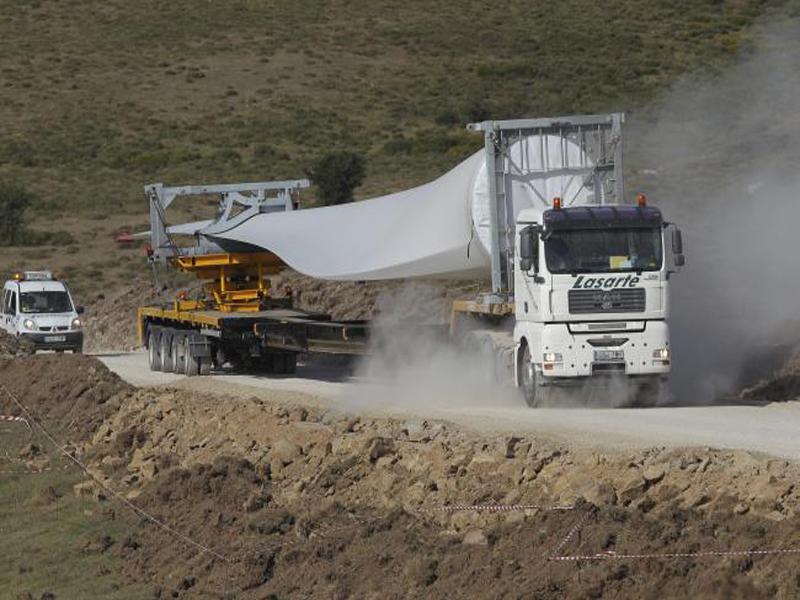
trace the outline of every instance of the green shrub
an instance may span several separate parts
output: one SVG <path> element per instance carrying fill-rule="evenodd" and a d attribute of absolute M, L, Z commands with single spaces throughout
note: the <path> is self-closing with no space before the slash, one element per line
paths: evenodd
<path fill-rule="evenodd" d="M 28 232 L 25 223 L 25 211 L 34 199 L 33 195 L 22 187 L 16 184 L 7 182 L 0 182 L 0 246 L 8 246 L 21 245 Z"/>
<path fill-rule="evenodd" d="M 329 153 L 318 159 L 307 173 L 319 190 L 319 197 L 325 205 L 335 205 L 353 202 L 353 192 L 364 180 L 366 169 L 366 161 L 362 155 L 347 151 Z"/>

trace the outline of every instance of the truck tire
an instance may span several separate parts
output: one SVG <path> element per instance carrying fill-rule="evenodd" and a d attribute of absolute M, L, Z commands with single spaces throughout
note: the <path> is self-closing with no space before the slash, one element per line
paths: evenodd
<path fill-rule="evenodd" d="M 163 372 L 172 373 L 174 365 L 173 360 L 172 343 L 175 331 L 171 329 L 165 329 L 161 331 L 160 340 L 161 369 Z"/>
<path fill-rule="evenodd" d="M 465 334 L 463 341 L 463 347 L 469 358 L 476 363 L 473 367 L 478 375 L 478 382 L 488 385 L 493 385 L 504 381 L 501 355 L 502 349 L 496 345 L 496 339 L 497 333 L 492 330 L 483 330 L 477 329 Z M 509 369 L 504 375 L 512 377 L 514 372 Z M 508 342 L 513 343 L 513 338 L 509 337 Z"/>
<path fill-rule="evenodd" d="M 629 406 L 636 408 L 650 408 L 658 405 L 661 401 L 663 393 L 663 386 L 661 381 L 651 381 L 644 383 L 639 383 L 632 392 L 632 401 Z"/>
<path fill-rule="evenodd" d="M 541 401 L 541 389 L 537 381 L 535 367 L 531 360 L 531 356 L 529 346 L 525 343 L 523 349 L 518 368 L 519 368 L 518 378 L 523 395 L 527 405 L 530 407 L 538 407 Z"/>
<path fill-rule="evenodd" d="M 185 344 L 184 338 L 186 337 L 181 333 L 177 332 L 172 336 L 171 349 L 173 373 L 178 374 L 185 374 L 184 354 Z"/>
<path fill-rule="evenodd" d="M 161 371 L 160 341 L 160 335 L 161 329 L 158 327 L 151 327 L 148 338 L 148 360 L 150 371 Z"/>
<path fill-rule="evenodd" d="M 190 334 L 184 337 L 184 364 L 185 368 L 184 373 L 187 377 L 199 376 L 200 372 L 200 365 L 197 357 L 192 356 L 191 349 L 191 344 L 194 336 Z"/>

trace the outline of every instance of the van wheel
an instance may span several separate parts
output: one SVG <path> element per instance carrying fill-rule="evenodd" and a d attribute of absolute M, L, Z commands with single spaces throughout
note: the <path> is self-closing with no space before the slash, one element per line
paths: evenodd
<path fill-rule="evenodd" d="M 174 331 L 170 329 L 166 329 L 162 331 L 160 338 L 161 370 L 168 373 L 172 373 L 174 365 L 173 360 L 172 343 L 174 335 Z"/>
<path fill-rule="evenodd" d="M 161 358 L 160 353 L 161 339 L 160 341 L 161 328 L 157 327 L 151 327 L 148 339 L 148 360 L 150 371 L 161 371 Z"/>

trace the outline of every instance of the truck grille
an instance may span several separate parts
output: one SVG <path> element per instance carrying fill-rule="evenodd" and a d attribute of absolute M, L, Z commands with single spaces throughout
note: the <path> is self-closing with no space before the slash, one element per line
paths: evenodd
<path fill-rule="evenodd" d="M 568 295 L 569 307 L 569 312 L 577 314 L 584 313 L 606 313 L 645 312 L 645 288 L 636 288 L 634 289 L 610 290 L 570 290 Z"/>

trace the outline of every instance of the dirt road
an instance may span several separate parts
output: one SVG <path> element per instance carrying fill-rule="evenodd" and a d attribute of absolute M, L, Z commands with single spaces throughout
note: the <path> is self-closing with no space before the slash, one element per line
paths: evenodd
<path fill-rule="evenodd" d="M 482 431 L 536 434 L 574 446 L 623 451 L 653 447 L 677 447 L 694 446 L 755 451 L 790 459 L 800 459 L 800 401 L 760 405 L 678 406 L 644 409 L 527 409 L 520 400 L 488 398 L 486 403 L 449 401 L 445 406 L 411 398 L 406 405 L 397 403 L 393 394 L 383 394 L 381 382 L 364 381 L 352 376 L 341 376 L 335 368 L 313 367 L 302 370 L 305 377 L 272 378 L 244 375 L 220 374 L 207 378 L 192 378 L 148 371 L 145 353 L 98 354 L 99 359 L 131 384 L 142 387 L 165 385 L 179 388 L 302 403 L 344 412 L 355 412 L 372 416 L 389 416 L 442 419 Z"/>

